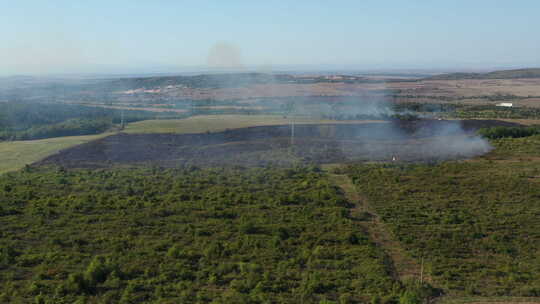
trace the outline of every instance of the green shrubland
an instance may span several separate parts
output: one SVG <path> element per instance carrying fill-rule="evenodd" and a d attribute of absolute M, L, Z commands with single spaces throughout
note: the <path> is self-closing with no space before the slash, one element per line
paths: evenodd
<path fill-rule="evenodd" d="M 540 296 L 540 197 L 540 163 L 534 159 L 538 152 L 540 137 L 534 136 L 523 138 L 506 138 L 493 141 L 496 149 L 482 159 L 470 162 L 448 162 L 437 164 L 410 164 L 352 165 L 345 170 L 353 180 L 360 192 L 364 194 L 393 234 L 414 258 L 425 259 L 427 272 L 433 277 L 435 284 L 453 295 L 484 296 Z"/>
<path fill-rule="evenodd" d="M 0 176 L 0 287 L 0 302 L 71 303 L 362 303 L 371 301 L 417 303 L 417 299 L 426 297 L 425 286 L 409 286 L 396 280 L 383 250 L 374 243 L 349 214 L 350 204 L 318 168 L 272 169 L 198 169 L 193 167 L 171 170 L 144 168 L 97 170 L 64 170 L 60 168 L 28 168 Z"/>
<path fill-rule="evenodd" d="M 506 127 L 498 126 L 500 127 L 482 128 L 477 132 L 483 136 L 490 139 L 511 138 L 515 138 L 526 137 L 540 134 L 540 127 Z"/>

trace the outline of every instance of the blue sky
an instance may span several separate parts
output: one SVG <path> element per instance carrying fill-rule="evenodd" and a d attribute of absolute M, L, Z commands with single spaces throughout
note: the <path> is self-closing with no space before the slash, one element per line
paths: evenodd
<path fill-rule="evenodd" d="M 540 1 L 500 1 L 494 0 L 414 1 L 316 1 L 245 1 L 225 0 L 215 1 L 72 0 L 30 1 L 1 1 L 0 36 L 0 74 L 32 73 L 87 72 L 159 69 L 208 66 L 211 52 L 224 52 L 222 61 L 235 56 L 234 64 L 245 66 L 279 67 L 284 65 L 339 66 L 364 69 L 381 68 L 470 68 L 508 66 L 540 66 Z"/>

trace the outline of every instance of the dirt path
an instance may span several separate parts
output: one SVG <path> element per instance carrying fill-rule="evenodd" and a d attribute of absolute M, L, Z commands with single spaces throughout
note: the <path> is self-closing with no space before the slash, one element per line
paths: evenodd
<path fill-rule="evenodd" d="M 405 251 L 386 229 L 379 217 L 369 205 L 366 200 L 362 198 L 349 177 L 343 174 L 337 174 L 329 173 L 331 180 L 344 191 L 347 200 L 356 206 L 350 212 L 351 218 L 357 219 L 358 223 L 369 233 L 370 238 L 386 252 L 393 266 L 394 276 L 401 281 L 414 278 L 419 280 L 421 273 L 421 265 L 416 261 L 407 255 Z M 428 282 L 432 281 L 424 272 L 423 280 Z"/>

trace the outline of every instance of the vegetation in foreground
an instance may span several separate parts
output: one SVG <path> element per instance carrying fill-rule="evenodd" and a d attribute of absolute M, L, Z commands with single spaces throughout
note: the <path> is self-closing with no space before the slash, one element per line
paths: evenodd
<path fill-rule="evenodd" d="M 28 168 L 20 172 L 7 174 L 0 178 L 0 224 L 2 228 L 0 242 L 0 302 L 81 303 L 351 303 L 374 301 L 416 300 L 435 294 L 431 288 L 414 285 L 406 286 L 395 280 L 384 252 L 372 242 L 349 215 L 349 204 L 337 188 L 329 183 L 325 175 L 316 168 L 276 169 L 204 169 L 189 168 L 178 170 L 137 169 L 95 170 L 96 171 Z"/>
<path fill-rule="evenodd" d="M 443 288 L 452 295 L 507 296 L 540 296 L 540 173 L 540 163 L 537 158 L 540 145 L 540 135 L 520 138 L 505 138 L 492 141 L 496 149 L 481 160 L 469 162 L 450 162 L 434 165 L 359 165 L 349 166 L 346 171 L 395 236 L 415 258 L 425 260 L 426 268 L 434 279 L 437 286 Z"/>

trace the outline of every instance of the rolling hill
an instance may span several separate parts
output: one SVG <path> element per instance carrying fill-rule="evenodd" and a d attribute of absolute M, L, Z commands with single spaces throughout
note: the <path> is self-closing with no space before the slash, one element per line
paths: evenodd
<path fill-rule="evenodd" d="M 490 72 L 486 73 L 454 73 L 444 74 L 433 76 L 426 78 L 423 80 L 448 80 L 471 79 L 507 79 L 530 78 L 540 78 L 540 68 L 529 68 L 527 69 L 503 70 Z"/>

